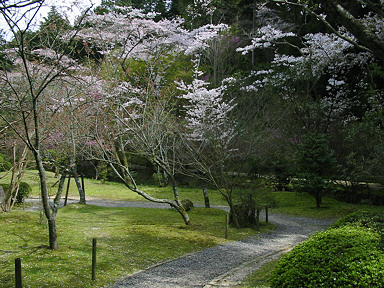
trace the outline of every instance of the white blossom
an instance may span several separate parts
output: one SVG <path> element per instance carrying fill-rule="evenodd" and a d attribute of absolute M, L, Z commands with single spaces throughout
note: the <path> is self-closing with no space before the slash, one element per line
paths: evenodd
<path fill-rule="evenodd" d="M 185 106 L 186 112 L 187 130 L 189 131 L 187 137 L 192 140 L 196 141 L 205 142 L 214 140 L 220 142 L 222 146 L 226 146 L 234 136 L 234 123 L 230 120 L 229 115 L 230 111 L 235 107 L 234 101 L 223 101 L 222 97 L 223 87 L 221 87 L 210 89 L 207 88 L 208 83 L 195 78 L 191 84 L 186 84 L 182 82 L 177 83 L 180 90 L 184 92 L 184 93 L 181 97 L 189 101 Z"/>
<path fill-rule="evenodd" d="M 263 48 L 269 47 L 277 40 L 288 37 L 292 37 L 296 35 L 295 34 L 291 32 L 283 32 L 280 30 L 275 28 L 271 25 L 267 25 L 258 29 L 256 35 L 258 35 L 251 40 L 251 44 L 245 47 L 241 48 L 237 48 L 237 51 L 242 53 L 244 55 L 257 48 L 260 48 L 265 47 Z"/>
<path fill-rule="evenodd" d="M 222 33 L 228 30 L 229 26 L 225 24 L 221 24 L 217 25 L 208 24 L 191 31 L 187 40 L 186 44 L 187 50 L 186 48 L 185 54 L 190 55 L 195 53 L 207 47 L 209 42 L 210 41 L 218 37 Z"/>

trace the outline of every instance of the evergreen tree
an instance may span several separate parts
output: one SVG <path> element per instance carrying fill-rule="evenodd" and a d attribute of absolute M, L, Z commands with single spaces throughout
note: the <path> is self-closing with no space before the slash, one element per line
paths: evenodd
<path fill-rule="evenodd" d="M 298 156 L 299 159 L 298 174 L 300 181 L 305 190 L 315 197 L 317 209 L 319 208 L 322 201 L 322 197 L 329 187 L 331 183 L 330 181 L 333 177 L 336 166 L 336 162 L 334 157 L 334 153 L 329 147 L 328 137 L 324 134 L 310 133 L 304 137 L 303 141 L 299 147 Z"/>

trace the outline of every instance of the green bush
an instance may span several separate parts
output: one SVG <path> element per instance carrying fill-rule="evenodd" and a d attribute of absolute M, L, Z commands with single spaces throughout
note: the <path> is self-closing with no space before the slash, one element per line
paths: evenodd
<path fill-rule="evenodd" d="M 349 225 L 350 226 L 355 226 L 364 227 L 370 229 L 374 229 L 374 230 L 379 232 L 383 229 L 384 225 L 384 212 L 381 213 L 365 211 L 361 210 L 350 214 L 340 219 L 334 223 L 331 227 L 332 228 L 338 228 L 340 227 Z"/>
<path fill-rule="evenodd" d="M 20 182 L 19 190 L 17 195 L 16 198 L 16 203 L 22 203 L 24 198 L 27 198 L 30 194 L 32 191 L 32 189 L 28 183 L 24 182 Z M 10 185 L 8 184 L 2 184 L 4 191 L 7 191 L 10 187 Z"/>
<path fill-rule="evenodd" d="M 27 198 L 30 194 L 32 191 L 32 190 L 29 184 L 25 182 L 20 182 L 19 190 L 16 199 L 16 203 L 22 203 L 24 198 Z"/>
<path fill-rule="evenodd" d="M 299 245 L 281 259 L 273 272 L 271 283 L 271 287 L 307 287 L 384 287 L 384 258 L 383 253 L 380 249 L 380 236 L 378 232 L 361 227 L 348 226 L 344 226 L 317 233 L 305 242 Z"/>
<path fill-rule="evenodd" d="M 4 156 L 0 154 L 0 172 L 5 171 L 9 171 L 7 170 L 11 169 L 12 165 L 11 163 L 5 160 Z"/>
<path fill-rule="evenodd" d="M 190 211 L 193 207 L 194 209 L 194 205 L 192 201 L 188 199 L 184 199 L 182 200 L 181 201 L 181 202 L 183 206 L 186 211 Z"/>

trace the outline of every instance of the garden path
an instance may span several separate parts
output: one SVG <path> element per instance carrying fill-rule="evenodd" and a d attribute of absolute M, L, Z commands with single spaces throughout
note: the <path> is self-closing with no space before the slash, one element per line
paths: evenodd
<path fill-rule="evenodd" d="M 279 257 L 299 243 L 305 240 L 312 234 L 327 227 L 334 221 L 326 220 L 311 219 L 303 217 L 296 217 L 274 214 L 268 216 L 271 223 L 277 224 L 277 228 L 273 231 L 263 234 L 253 236 L 241 241 L 233 241 L 184 256 L 174 260 L 159 264 L 142 271 L 129 276 L 115 283 L 111 288 L 138 287 L 164 288 L 193 287 L 202 287 L 206 288 L 215 287 L 235 287 L 241 283 L 248 275 L 257 270 L 264 264 Z"/>
<path fill-rule="evenodd" d="M 299 243 L 305 240 L 314 233 L 328 227 L 335 220 L 325 220 L 302 217 L 296 217 L 278 214 L 270 213 L 269 221 L 277 225 L 276 229 L 267 233 L 253 236 L 241 241 L 230 241 L 224 244 L 186 255 L 179 258 L 152 266 L 145 270 L 126 276 L 109 288 L 140 287 L 163 288 L 202 287 L 206 288 L 215 287 L 235 287 L 250 274 L 258 269 L 265 263 L 279 257 Z M 87 204 L 108 207 L 131 207 L 154 208 L 170 208 L 167 205 L 149 202 L 133 202 L 96 199 L 87 199 Z M 38 209 L 38 205 L 33 205 L 28 209 Z M 78 202 L 76 200 L 69 200 L 68 203 Z M 227 210 L 226 206 L 216 207 Z"/>

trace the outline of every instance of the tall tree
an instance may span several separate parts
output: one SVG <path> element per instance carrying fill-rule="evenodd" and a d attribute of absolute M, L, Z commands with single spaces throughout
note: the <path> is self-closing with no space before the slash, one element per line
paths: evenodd
<path fill-rule="evenodd" d="M 180 200 L 176 184 L 172 159 L 177 147 L 177 136 L 172 125 L 174 118 L 172 112 L 167 110 L 173 107 L 169 102 L 172 90 L 170 86 L 172 83 L 168 72 L 171 68 L 177 57 L 185 47 L 187 38 L 178 21 L 165 20 L 155 21 L 153 13 L 145 14 L 141 11 L 134 10 L 127 8 L 124 14 L 113 10 L 102 15 L 90 15 L 90 23 L 94 23 L 80 32 L 78 37 L 83 37 L 89 41 L 90 45 L 99 45 L 105 57 L 99 76 L 104 78 L 102 92 L 107 97 L 100 99 L 101 104 L 94 110 L 101 111 L 92 119 L 96 120 L 92 125 L 91 135 L 98 145 L 98 152 L 94 156 L 107 163 L 130 190 L 153 202 L 166 203 L 178 211 L 187 225 L 191 221 Z M 173 187 L 173 199 L 157 199 L 140 190 L 133 176 L 127 157 L 127 152 L 139 154 L 163 169 L 171 180 Z M 91 146 L 90 152 L 95 152 L 95 146 Z"/>
<path fill-rule="evenodd" d="M 336 166 L 336 162 L 333 151 L 329 147 L 327 136 L 323 134 L 313 133 L 309 133 L 304 138 L 299 148 L 299 164 L 298 168 L 299 175 L 299 179 L 303 179 L 302 181 L 306 190 L 316 198 L 316 207 L 320 208 L 322 201 L 322 197 L 329 187 L 334 176 Z"/>
<path fill-rule="evenodd" d="M 40 45 L 45 48 L 30 50 L 27 45 L 25 37 L 33 26 L 36 16 L 42 7 L 44 1 L 40 1 L 30 6 L 27 14 L 19 13 L 19 7 L 9 8 L 0 11 L 3 18 L 6 22 L 14 38 L 13 46 L 7 55 L 15 63 L 15 67 L 10 71 L 2 71 L 1 76 L 2 93 L 1 100 L 7 107 L 17 115 L 17 123 L 21 123 L 20 129 L 3 114 L 1 116 L 32 152 L 39 173 L 41 194 L 44 213 L 48 221 L 49 235 L 49 248 L 55 250 L 58 246 L 57 242 L 56 217 L 66 174 L 65 170 L 60 179 L 58 191 L 52 206 L 50 205 L 47 185 L 46 172 L 44 165 L 43 142 L 45 135 L 45 125 L 50 119 L 50 111 L 54 101 L 49 96 L 48 91 L 59 91 L 57 87 L 64 87 L 79 65 L 60 51 L 56 51 L 50 47 L 51 42 Z"/>
<path fill-rule="evenodd" d="M 329 32 L 336 34 L 341 38 L 350 43 L 359 50 L 368 52 L 372 54 L 383 63 L 384 59 L 384 52 L 383 31 L 384 6 L 383 2 L 378 0 L 368 1 L 361 1 L 357 0 L 347 1 L 334 1 L 330 0 L 324 1 L 297 1 L 275 0 L 271 0 L 272 2 L 292 6 L 297 6 L 301 8 L 303 12 L 312 16 L 325 25 Z M 340 27 L 344 27 L 350 34 L 340 33 Z"/>
<path fill-rule="evenodd" d="M 382 102 L 382 62 L 379 55 L 369 48 L 352 33 L 347 26 L 343 27 L 341 17 L 331 11 L 325 11 L 328 6 L 323 1 L 320 6 L 318 1 L 269 1 L 269 5 L 260 6 L 258 12 L 271 17 L 256 25 L 250 45 L 237 50 L 247 55 L 262 55 L 258 60 L 263 63 L 255 63 L 251 77 L 243 79 L 246 90 L 254 95 L 267 94 L 275 98 L 280 108 L 278 115 L 284 115 L 284 123 L 280 122 L 278 136 L 286 138 L 293 148 L 298 149 L 297 143 L 308 134 L 315 133 L 328 135 L 330 146 L 335 153 L 335 157 L 342 166 L 339 175 L 354 183 L 369 171 L 376 165 L 373 154 L 374 149 L 365 145 L 355 145 L 351 143 L 360 143 L 369 133 L 372 144 L 380 141 L 382 117 L 380 106 Z M 381 37 L 380 28 L 381 19 L 377 11 L 370 14 L 371 6 L 351 5 L 356 1 L 332 1 L 347 10 L 365 27 L 368 33 L 374 33 L 379 41 Z M 367 115 L 377 115 L 377 121 L 369 121 L 376 133 L 370 133 L 368 128 L 363 135 L 355 131 L 362 131 L 358 127 L 366 127 Z M 373 174 L 378 177 L 377 171 Z"/>

